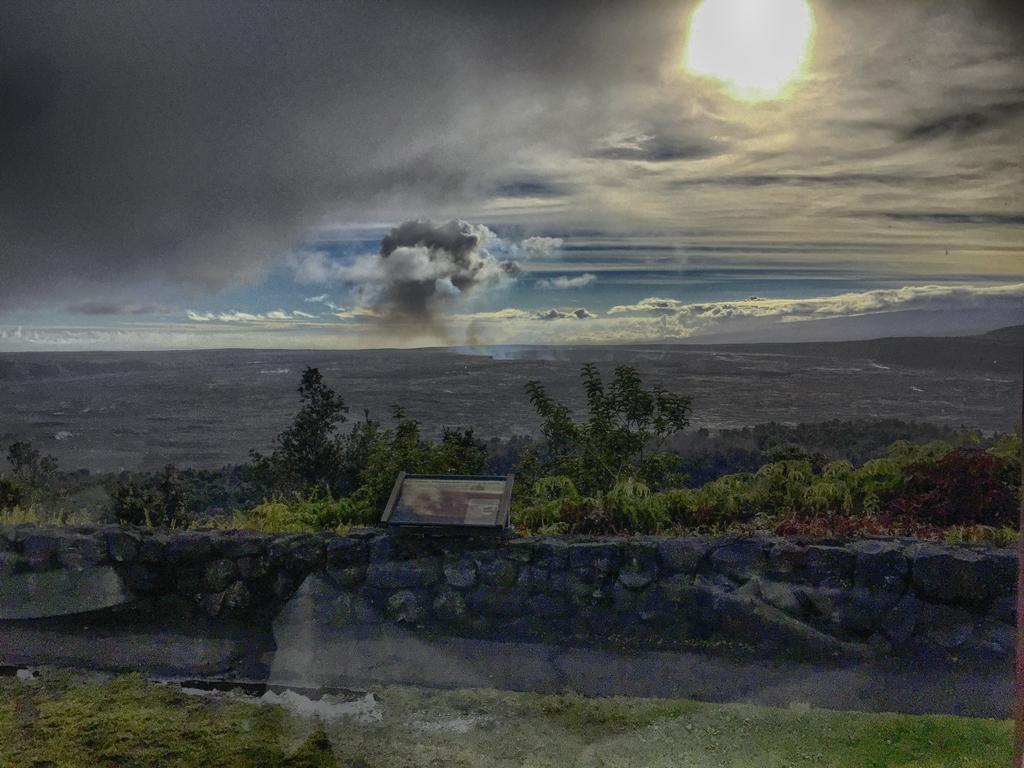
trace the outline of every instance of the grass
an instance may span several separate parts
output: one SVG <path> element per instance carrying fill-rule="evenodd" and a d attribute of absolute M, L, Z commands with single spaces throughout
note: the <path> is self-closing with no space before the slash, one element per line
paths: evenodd
<path fill-rule="evenodd" d="M 289 768 L 340 766 L 375 768 L 525 766 L 595 766 L 793 768 L 979 768 L 1010 764 L 1012 724 L 1008 721 L 832 712 L 807 708 L 775 709 L 742 705 L 711 705 L 687 701 L 522 694 L 483 690 L 437 691 L 403 687 L 384 688 L 375 692 L 382 718 L 379 722 L 359 722 L 345 717 L 324 721 L 277 707 L 224 698 L 195 698 L 132 676 L 90 681 L 59 674 L 31 683 L 0 679 L 0 766 L 261 766 Z"/>

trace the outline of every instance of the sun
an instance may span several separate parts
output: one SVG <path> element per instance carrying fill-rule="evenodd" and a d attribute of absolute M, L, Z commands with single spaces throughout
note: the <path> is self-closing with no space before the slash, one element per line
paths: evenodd
<path fill-rule="evenodd" d="M 703 0 L 691 15 L 684 65 L 691 73 L 719 80 L 738 98 L 751 101 L 778 98 L 784 95 L 801 72 L 810 50 L 814 31 L 813 15 L 807 0 Z"/>

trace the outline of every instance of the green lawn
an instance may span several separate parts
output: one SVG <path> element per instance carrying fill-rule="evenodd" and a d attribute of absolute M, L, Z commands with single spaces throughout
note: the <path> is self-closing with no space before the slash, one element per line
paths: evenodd
<path fill-rule="evenodd" d="M 320 717 L 270 705 L 190 696 L 131 676 L 89 682 L 59 673 L 33 683 L 0 679 L 0 766 L 362 766 L 366 768 L 401 766 L 510 766 L 701 766 L 896 768 L 902 766 L 938 768 L 1003 766 L 1010 763 L 1011 725 L 1009 721 L 840 713 L 806 708 L 775 709 L 742 705 L 711 705 L 679 700 L 609 699 L 508 693 L 490 690 L 437 691 L 395 686 L 374 691 L 375 701 L 364 702 L 362 716 Z"/>

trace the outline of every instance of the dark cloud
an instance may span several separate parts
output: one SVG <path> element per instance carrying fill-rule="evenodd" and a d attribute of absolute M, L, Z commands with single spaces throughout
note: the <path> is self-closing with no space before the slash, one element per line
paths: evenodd
<path fill-rule="evenodd" d="M 538 312 L 533 317 L 538 320 L 547 321 L 570 319 L 584 320 L 593 318 L 595 315 L 584 308 L 580 308 L 570 311 L 563 311 L 553 308 L 549 310 Z"/>
<path fill-rule="evenodd" d="M 871 212 L 859 215 L 880 218 L 896 221 L 905 221 L 957 225 L 1004 226 L 1024 226 L 1024 214 L 982 213 L 919 212 L 886 212 Z"/>
<path fill-rule="evenodd" d="M 544 198 L 561 196 L 565 191 L 564 186 L 540 179 L 512 179 L 502 181 L 491 189 L 490 194 L 500 197 L 527 198 L 542 197 Z"/>
<path fill-rule="evenodd" d="M 165 314 L 171 311 L 166 307 L 156 304 L 141 304 L 110 301 L 89 300 L 75 303 L 68 306 L 67 310 L 74 314 L 94 316 L 106 316 L 129 315 L 133 316 Z"/>
<path fill-rule="evenodd" d="M 849 172 L 847 173 L 807 174 L 790 173 L 786 174 L 748 174 L 714 177 L 701 177 L 673 180 L 669 185 L 677 188 L 712 186 L 753 188 L 769 186 L 834 186 L 841 187 L 867 184 L 902 185 L 920 182 L 923 178 L 892 173 L 869 173 Z"/>
<path fill-rule="evenodd" d="M 723 142 L 710 139 L 683 139 L 653 134 L 635 137 L 630 141 L 597 148 L 590 154 L 594 158 L 654 162 L 667 162 L 706 159 L 723 153 L 728 148 Z"/>
<path fill-rule="evenodd" d="M 1024 100 L 1019 100 L 992 104 L 981 108 L 945 114 L 935 118 L 920 122 L 905 130 L 902 137 L 906 140 L 930 140 L 945 137 L 960 139 L 970 138 L 987 130 L 1013 120 L 1024 113 Z"/>
<path fill-rule="evenodd" d="M 628 95 L 630 85 L 652 82 L 677 32 L 663 20 L 681 13 L 678 5 L 659 0 L 636 7 L 612 3 L 363 2 L 160 2 L 40 1 L 0 4 L 0 309 L 41 296 L 103 291 L 111 285 L 152 282 L 215 289 L 256 278 L 270 261 L 299 242 L 311 226 L 390 212 L 431 211 L 455 206 L 523 171 L 519 153 L 540 143 L 589 146 L 613 118 L 604 101 L 609 89 Z M 597 40 L 611 40 L 630 65 L 625 66 Z"/>
<path fill-rule="evenodd" d="M 458 220 L 438 224 L 427 221 L 408 221 L 394 228 L 383 237 L 378 253 L 359 257 L 352 264 L 336 265 L 325 274 L 325 280 L 336 279 L 348 284 L 362 307 L 371 311 L 384 323 L 417 324 L 430 331 L 443 336 L 446 310 L 458 300 L 490 287 L 515 278 L 520 270 L 514 261 L 499 258 L 488 250 L 488 245 L 504 250 L 508 247 L 486 227 Z"/>

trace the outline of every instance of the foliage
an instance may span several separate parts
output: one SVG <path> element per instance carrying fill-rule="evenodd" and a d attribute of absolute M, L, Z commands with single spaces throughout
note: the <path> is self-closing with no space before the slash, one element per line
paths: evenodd
<path fill-rule="evenodd" d="M 307 496 L 296 494 L 290 497 L 279 497 L 264 502 L 243 513 L 236 513 L 226 521 L 220 522 L 220 527 L 238 529 L 253 529 L 268 533 L 322 531 L 342 531 L 352 526 L 369 524 L 376 521 L 376 515 L 368 515 L 366 508 L 357 504 L 350 498 L 335 499 L 328 495 L 314 494 Z"/>
<path fill-rule="evenodd" d="M 113 483 L 110 489 L 110 509 L 115 520 L 120 524 L 153 527 L 186 527 L 190 521 L 186 508 L 185 491 L 178 470 L 172 465 L 167 465 L 161 474 L 153 478 L 139 479 L 131 478 Z"/>
<path fill-rule="evenodd" d="M 698 488 L 677 488 L 651 494 L 641 487 L 618 486 L 609 494 L 582 495 L 569 477 L 546 478 L 534 484 L 531 503 L 520 506 L 514 520 L 523 529 L 580 533 L 737 532 L 769 531 L 785 535 L 854 537 L 868 535 L 892 535 L 940 538 L 949 535 L 972 541 L 1005 542 L 1012 539 L 1017 503 L 1016 479 L 1009 461 L 976 448 L 955 449 L 941 440 L 920 445 L 899 441 L 890 447 L 889 457 L 869 460 L 858 468 L 845 461 L 830 462 L 817 471 L 810 461 L 791 459 L 764 465 L 756 472 L 725 475 Z"/>
<path fill-rule="evenodd" d="M 423 438 L 419 422 L 410 418 L 402 408 L 396 406 L 393 410 L 394 427 L 377 431 L 368 445 L 366 462 L 360 472 L 361 485 L 353 495 L 354 501 L 365 509 L 366 513 L 380 515 L 386 503 L 399 472 L 404 471 L 411 474 L 448 474 L 471 475 L 483 473 L 487 459 L 486 444 L 475 437 L 472 429 L 445 429 L 440 443 L 433 443 Z"/>
<path fill-rule="evenodd" d="M 370 421 L 358 426 L 347 437 L 339 432 L 339 427 L 346 419 L 347 407 L 341 397 L 325 384 L 318 368 L 308 367 L 303 371 L 298 391 L 301 405 L 291 425 L 277 436 L 273 452 L 268 457 L 254 450 L 250 453 L 256 482 L 268 492 L 292 491 L 305 493 L 315 489 L 337 495 L 344 495 L 354 490 L 355 478 L 352 464 L 359 461 L 349 453 L 357 454 L 364 448 L 366 437 L 374 428 Z"/>
<path fill-rule="evenodd" d="M 1018 501 L 1016 487 L 1019 477 L 1010 461 L 982 450 L 961 448 L 930 461 L 915 463 L 908 467 L 909 475 L 904 492 L 890 503 L 894 512 L 921 520 L 940 527 L 954 526 L 989 525 L 1000 527 L 1013 525 L 1018 516 Z"/>
<path fill-rule="evenodd" d="M 0 477 L 0 511 L 16 507 L 26 502 L 28 494 L 23 486 L 12 478 Z"/>
<path fill-rule="evenodd" d="M 586 364 L 581 371 L 589 414 L 585 421 L 575 422 L 569 407 L 550 398 L 540 381 L 531 381 L 526 385 L 530 401 L 542 420 L 541 430 L 545 440 L 543 453 L 531 458 L 533 471 L 538 467 L 542 474 L 568 477 L 583 494 L 606 493 L 624 481 L 637 481 L 651 488 L 662 488 L 670 482 L 677 462 L 675 455 L 662 449 L 668 439 L 684 429 L 689 423 L 690 402 L 688 398 L 669 392 L 659 385 L 645 390 L 637 370 L 623 365 L 615 369 L 613 379 L 606 385 L 594 364 Z"/>
<path fill-rule="evenodd" d="M 58 468 L 58 461 L 52 456 L 44 456 L 28 442 L 18 441 L 9 446 L 7 460 L 11 467 L 15 479 L 29 488 L 45 488 L 52 479 Z"/>

